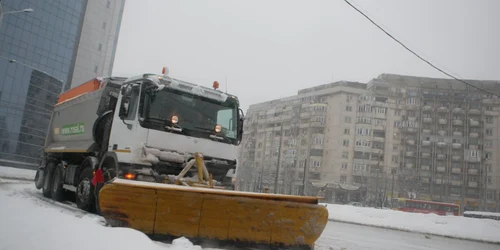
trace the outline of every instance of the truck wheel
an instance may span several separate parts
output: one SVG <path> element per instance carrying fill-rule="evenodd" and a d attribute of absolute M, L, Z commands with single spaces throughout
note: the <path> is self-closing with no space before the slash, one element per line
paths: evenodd
<path fill-rule="evenodd" d="M 76 201 L 77 207 L 85 211 L 89 212 L 93 212 L 94 208 L 94 188 L 91 182 L 93 175 L 93 168 L 87 168 L 82 171 L 79 177 L 76 193 Z"/>
<path fill-rule="evenodd" d="M 44 172 L 44 180 L 42 190 L 43 196 L 47 198 L 51 198 L 52 183 L 52 179 L 53 169 L 55 168 L 55 164 L 51 162 L 52 163 L 47 164 L 47 165 Z"/>
<path fill-rule="evenodd" d="M 58 164 L 54 169 L 53 174 L 53 180 L 51 196 L 54 201 L 63 201 L 65 197 L 65 191 L 63 188 L 63 174 L 64 172 L 62 164 Z"/>

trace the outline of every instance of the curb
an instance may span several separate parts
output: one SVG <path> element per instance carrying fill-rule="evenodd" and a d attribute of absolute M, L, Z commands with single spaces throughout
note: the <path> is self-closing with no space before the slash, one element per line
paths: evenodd
<path fill-rule="evenodd" d="M 370 224 L 355 222 L 329 218 L 328 221 L 338 222 L 363 226 L 368 226 L 378 228 L 386 229 L 405 232 L 421 234 L 426 235 L 435 236 L 453 239 L 462 240 L 472 241 L 482 243 L 492 244 L 496 245 L 500 245 L 500 241 L 494 241 L 477 239 L 464 237 L 446 235 L 442 234 L 417 231 L 395 227 L 387 226 L 383 226 Z"/>

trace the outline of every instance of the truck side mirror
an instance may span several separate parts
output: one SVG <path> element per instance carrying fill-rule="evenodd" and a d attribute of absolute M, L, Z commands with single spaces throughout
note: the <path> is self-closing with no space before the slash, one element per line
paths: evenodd
<path fill-rule="evenodd" d="M 129 112 L 129 106 L 131 97 L 132 87 L 129 85 L 125 86 L 123 86 L 121 91 L 122 97 L 122 99 L 119 111 L 119 116 L 122 120 L 123 119 L 128 116 Z"/>
<path fill-rule="evenodd" d="M 239 108 L 238 121 L 238 128 L 237 126 L 238 132 L 238 136 L 240 142 L 242 139 L 243 131 L 244 119 L 244 115 L 242 110 L 240 109 Z"/>

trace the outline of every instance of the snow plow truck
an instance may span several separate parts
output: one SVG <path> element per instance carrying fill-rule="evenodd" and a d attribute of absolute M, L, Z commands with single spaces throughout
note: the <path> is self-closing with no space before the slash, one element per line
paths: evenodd
<path fill-rule="evenodd" d="M 35 185 L 45 196 L 59 202 L 74 194 L 76 204 L 80 209 L 101 214 L 109 225 L 115 227 L 129 227 L 140 231 L 155 239 L 170 239 L 183 236 L 196 242 L 209 242 L 218 246 L 243 246 L 273 249 L 311 249 L 325 228 L 328 218 L 326 207 L 318 204 L 319 197 L 285 195 L 236 191 L 233 182 L 237 165 L 237 148 L 242 138 L 244 116 L 237 97 L 220 91 L 216 82 L 209 88 L 172 78 L 168 75 L 168 69 L 163 68 L 162 74 L 144 74 L 131 78 L 116 77 L 96 78 L 61 94 L 54 108 L 43 154 L 35 179 Z"/>

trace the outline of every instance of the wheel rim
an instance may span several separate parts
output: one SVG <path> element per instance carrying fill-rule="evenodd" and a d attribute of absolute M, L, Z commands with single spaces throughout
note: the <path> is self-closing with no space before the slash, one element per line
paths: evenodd
<path fill-rule="evenodd" d="M 80 182 L 77 188 L 77 194 L 80 201 L 87 201 L 90 193 L 90 183 L 89 179 L 86 178 Z"/>

